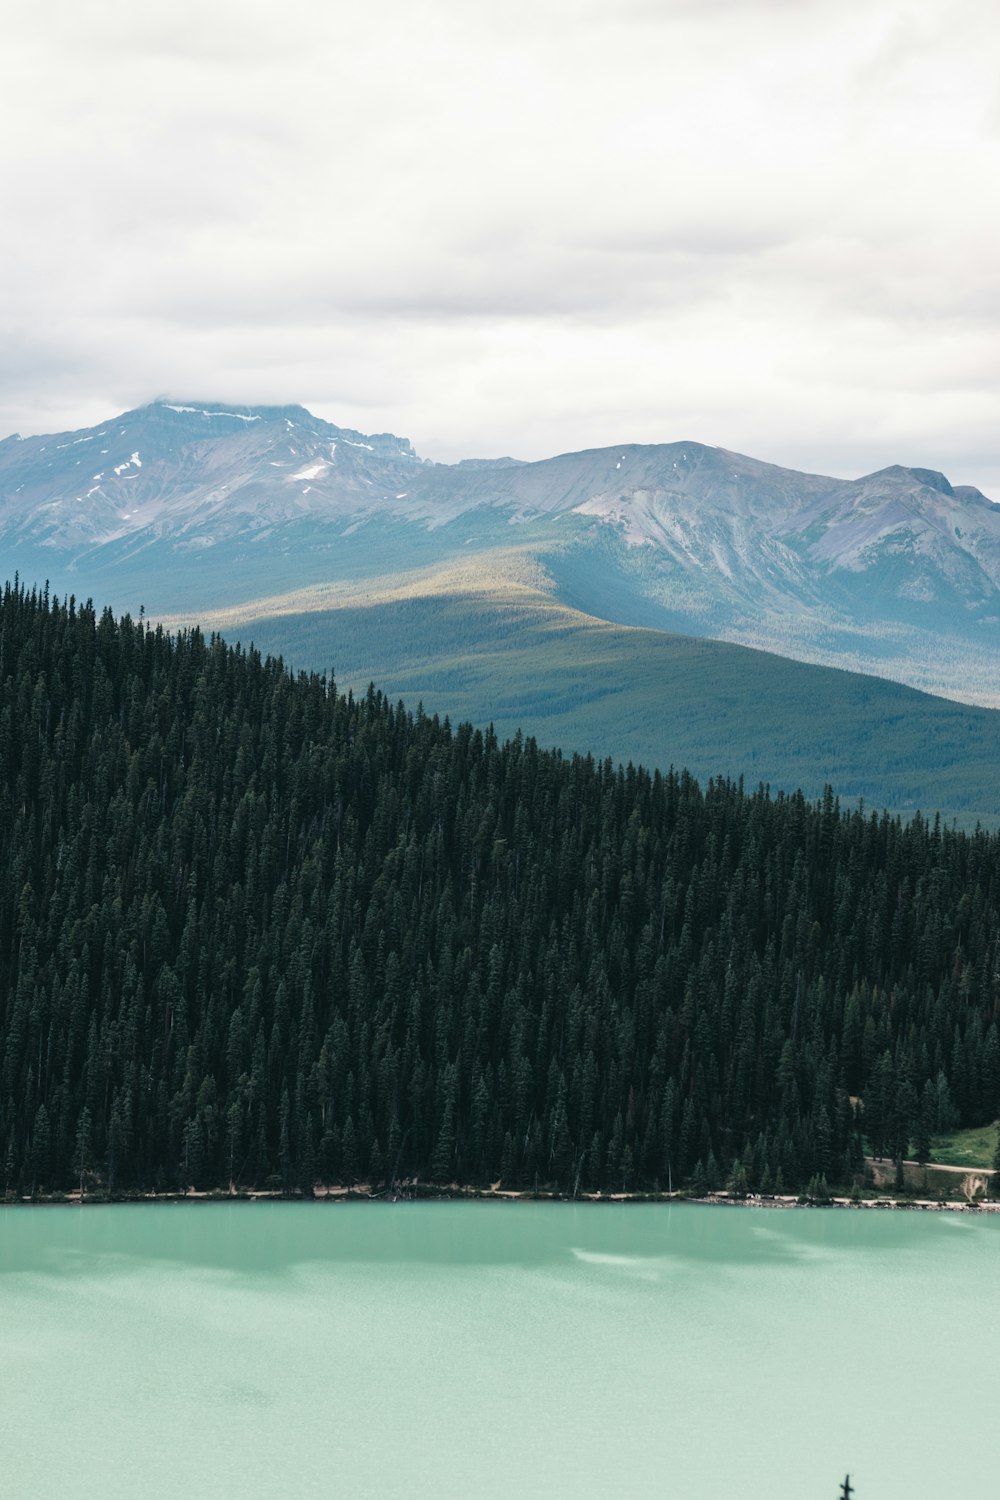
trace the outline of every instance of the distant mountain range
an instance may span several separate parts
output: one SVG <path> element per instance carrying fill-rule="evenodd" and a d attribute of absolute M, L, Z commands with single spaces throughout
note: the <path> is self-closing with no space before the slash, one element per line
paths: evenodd
<path fill-rule="evenodd" d="M 161 401 L 84 431 L 0 442 L 0 544 L 8 569 L 135 607 L 140 601 L 157 613 L 245 603 L 282 590 L 394 576 L 475 557 L 488 572 L 491 552 L 516 553 L 556 600 L 602 619 L 750 644 L 798 659 L 861 669 L 971 702 L 1000 704 L 1000 509 L 973 487 L 954 487 L 938 472 L 894 466 L 853 481 L 801 473 L 693 442 L 595 449 L 526 464 L 507 458 L 442 465 L 420 460 L 406 439 L 339 428 L 298 407 L 236 407 Z"/>
<path fill-rule="evenodd" d="M 893 467 L 851 482 L 802 474 L 692 442 L 592 450 L 525 464 L 509 457 L 441 465 L 422 460 L 405 439 L 338 428 L 297 407 L 232 407 L 158 401 L 86 431 L 0 442 L 0 556 L 5 574 L 179 625 L 196 623 L 280 654 L 293 665 L 335 671 L 341 684 L 363 691 L 370 679 L 409 702 L 601 756 L 687 766 L 701 778 L 719 772 L 816 794 L 828 780 L 846 798 L 1000 822 L 1000 714 L 926 697 L 903 683 L 990 708 L 1000 701 L 1000 507 L 933 471 Z"/>

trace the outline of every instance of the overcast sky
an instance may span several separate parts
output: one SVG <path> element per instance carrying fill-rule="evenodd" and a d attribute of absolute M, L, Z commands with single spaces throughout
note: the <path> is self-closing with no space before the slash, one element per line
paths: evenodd
<path fill-rule="evenodd" d="M 399 432 L 434 459 L 509 453 L 530 458 L 584 446 L 692 438 L 802 467 L 851 476 L 896 461 L 934 466 L 1000 497 L 1000 29 L 995 0 L 572 0 L 334 0 L 38 0 L 5 13 L 0 72 L 0 435 L 74 428 L 161 395 L 242 402 L 301 402 L 338 424 Z"/>

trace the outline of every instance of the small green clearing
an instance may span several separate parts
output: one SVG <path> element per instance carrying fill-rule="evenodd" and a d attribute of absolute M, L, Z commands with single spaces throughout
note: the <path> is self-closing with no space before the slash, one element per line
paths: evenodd
<path fill-rule="evenodd" d="M 935 1137 L 932 1144 L 932 1161 L 937 1164 L 951 1166 L 989 1168 L 993 1166 L 998 1136 L 998 1122 L 986 1125 L 952 1132 Z"/>

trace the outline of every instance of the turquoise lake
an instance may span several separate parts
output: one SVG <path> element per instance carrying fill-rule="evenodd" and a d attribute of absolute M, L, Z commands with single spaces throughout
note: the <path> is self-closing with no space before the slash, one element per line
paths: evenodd
<path fill-rule="evenodd" d="M 679 1500 L 833 1500 L 848 1469 L 859 1500 L 912 1500 L 997 1494 L 996 1417 L 1000 1386 L 1000 1216 L 724 1208 L 690 1205 L 580 1205 L 523 1203 L 309 1204 L 259 1203 L 0 1209 L 0 1493 L 15 1500 L 260 1500 L 264 1497 L 464 1497 L 674 1497 Z"/>

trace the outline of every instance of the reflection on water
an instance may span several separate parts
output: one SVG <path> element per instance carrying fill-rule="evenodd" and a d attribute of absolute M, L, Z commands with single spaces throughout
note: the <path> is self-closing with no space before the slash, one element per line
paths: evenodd
<path fill-rule="evenodd" d="M 680 1205 L 563 1205 L 523 1203 L 289 1204 L 258 1202 L 0 1210 L 0 1433 L 5 1495 L 76 1500 L 322 1496 L 367 1497 L 674 1497 L 678 1500 L 795 1500 L 832 1495 L 849 1467 L 858 1500 L 991 1493 L 988 1444 L 921 1444 L 920 1430 L 991 1431 L 1000 1302 L 990 1294 L 1000 1242 L 999 1220 L 935 1215 L 743 1210 Z"/>

